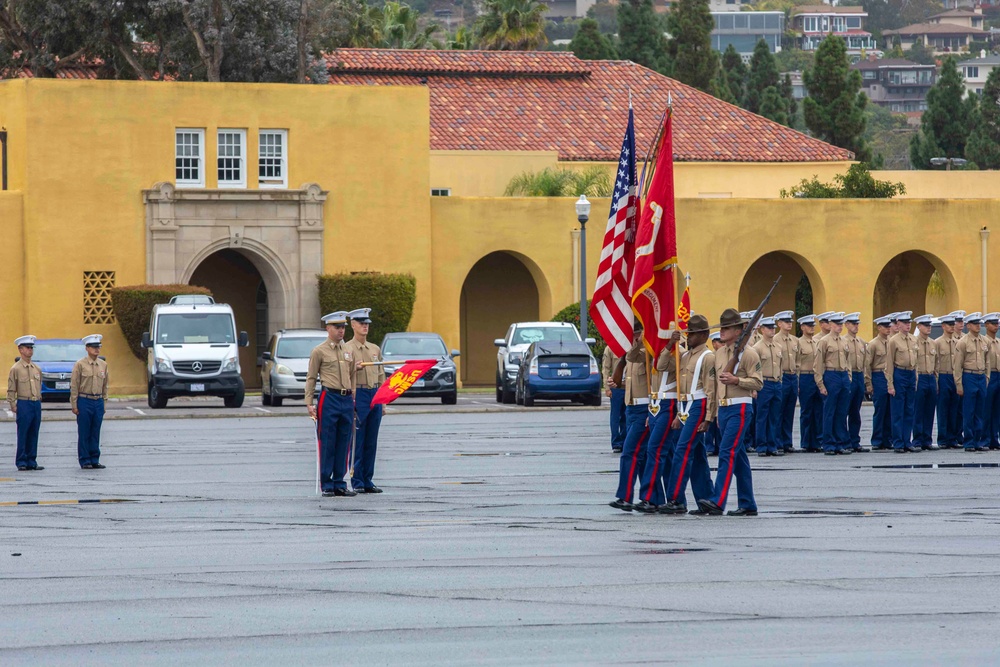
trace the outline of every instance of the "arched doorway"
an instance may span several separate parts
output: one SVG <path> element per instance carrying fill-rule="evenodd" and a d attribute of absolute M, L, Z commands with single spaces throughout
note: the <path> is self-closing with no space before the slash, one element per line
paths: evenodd
<path fill-rule="evenodd" d="M 875 317 L 898 311 L 912 311 L 914 317 L 927 313 L 943 314 L 957 307 L 957 286 L 951 272 L 939 258 L 923 251 L 906 251 L 895 256 L 884 266 L 876 282 L 873 297 L 873 310 Z"/>
<path fill-rule="evenodd" d="M 530 270 L 520 259 L 507 252 L 500 251 L 488 254 L 477 262 L 469 272 L 463 284 L 460 303 L 460 320 L 462 361 L 461 366 L 462 382 L 466 385 L 494 385 L 496 370 L 496 348 L 492 341 L 503 337 L 512 322 L 537 320 L 540 316 L 538 286 Z"/>
<path fill-rule="evenodd" d="M 230 305 L 233 309 L 238 331 L 247 331 L 251 343 L 249 347 L 240 349 L 241 374 L 247 389 L 260 388 L 259 362 L 271 334 L 271 320 L 268 309 L 270 291 L 267 282 L 250 255 L 227 248 L 212 253 L 199 263 L 191 275 L 188 284 L 202 286 L 211 290 L 217 302 Z"/>
<path fill-rule="evenodd" d="M 825 296 L 821 282 L 815 269 L 808 261 L 796 254 L 784 251 L 775 251 L 762 256 L 753 263 L 745 275 L 741 284 L 739 299 L 739 310 L 744 311 L 755 309 L 770 289 L 776 279 L 782 276 L 767 306 L 765 315 L 770 315 L 784 310 L 793 310 L 797 318 L 814 312 L 817 305 L 825 302 Z"/>

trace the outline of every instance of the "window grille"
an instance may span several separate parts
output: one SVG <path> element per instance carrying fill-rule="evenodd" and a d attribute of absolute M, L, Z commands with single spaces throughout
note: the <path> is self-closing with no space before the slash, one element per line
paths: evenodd
<path fill-rule="evenodd" d="M 111 290 L 115 285 L 115 271 L 84 271 L 83 275 L 84 297 L 84 324 L 115 324 L 116 320 L 113 309 L 111 297 Z"/>

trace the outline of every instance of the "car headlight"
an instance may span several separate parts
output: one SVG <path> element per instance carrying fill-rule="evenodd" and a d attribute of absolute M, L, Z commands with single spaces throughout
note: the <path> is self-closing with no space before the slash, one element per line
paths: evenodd
<path fill-rule="evenodd" d="M 277 364 L 275 368 L 275 372 L 279 375 L 286 375 L 290 376 L 295 374 L 290 368 L 286 366 L 281 364 Z"/>
<path fill-rule="evenodd" d="M 508 362 L 511 364 L 519 364 L 523 358 L 523 353 L 518 353 L 514 352 L 508 354 Z"/>
<path fill-rule="evenodd" d="M 590 362 L 590 374 L 596 374 L 601 373 L 597 362 L 595 358 L 591 357 Z"/>
<path fill-rule="evenodd" d="M 169 360 L 165 358 L 156 358 L 155 360 L 157 372 L 172 372 L 171 364 Z"/>
<path fill-rule="evenodd" d="M 223 365 L 222 372 L 228 372 L 239 371 L 239 367 L 238 358 L 234 356 L 226 359 Z"/>

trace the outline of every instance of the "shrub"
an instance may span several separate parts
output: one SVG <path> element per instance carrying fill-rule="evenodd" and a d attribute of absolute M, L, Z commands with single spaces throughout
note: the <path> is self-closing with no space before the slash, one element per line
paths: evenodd
<path fill-rule="evenodd" d="M 406 331 L 412 316 L 416 295 L 416 278 L 409 274 L 386 274 L 375 272 L 357 272 L 325 275 L 319 276 L 319 302 L 323 314 L 343 310 L 347 311 L 364 307 L 371 308 L 372 322 L 368 337 L 369 342 L 380 345 L 385 333 Z"/>
<path fill-rule="evenodd" d="M 144 361 L 146 357 L 145 351 L 141 346 L 142 333 L 147 330 L 154 305 L 170 302 L 170 298 L 177 295 L 189 294 L 212 295 L 211 291 L 204 287 L 188 285 L 173 284 L 171 285 L 140 285 L 117 287 L 111 290 L 112 305 L 116 319 L 131 350 L 138 359 Z"/>
<path fill-rule="evenodd" d="M 553 316 L 552 321 L 571 323 L 579 329 L 580 321 L 580 303 L 576 302 L 565 307 Z M 595 356 L 600 363 L 606 345 L 588 312 L 588 331 L 587 336 L 592 337 L 597 341 L 592 347 Z"/>

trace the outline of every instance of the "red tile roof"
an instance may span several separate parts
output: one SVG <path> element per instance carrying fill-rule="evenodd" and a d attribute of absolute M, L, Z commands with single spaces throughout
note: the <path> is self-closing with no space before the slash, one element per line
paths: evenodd
<path fill-rule="evenodd" d="M 89 79 L 93 80 L 98 78 L 98 67 L 94 65 L 73 65 L 58 69 L 56 72 L 56 78 L 63 79 Z M 30 67 L 26 67 L 14 72 L 11 77 L 4 73 L 0 73 L 0 79 L 7 78 L 34 78 L 34 73 Z"/>
<path fill-rule="evenodd" d="M 968 27 L 947 23 L 924 23 L 920 24 L 915 24 L 898 29 L 892 30 L 884 30 L 882 35 L 898 35 L 902 36 L 921 35 L 955 34 L 976 35 L 987 35 L 987 31 L 977 28 Z"/>
<path fill-rule="evenodd" d="M 486 150 L 557 151 L 561 160 L 617 161 L 627 116 L 629 89 L 634 99 L 637 148 L 644 154 L 670 95 L 674 105 L 674 153 L 678 161 L 763 162 L 845 161 L 853 159 L 853 154 L 736 107 L 629 61 L 583 61 L 566 52 L 425 51 L 341 49 L 330 53 L 331 83 L 343 85 L 425 85 L 430 89 L 431 150 Z"/>

